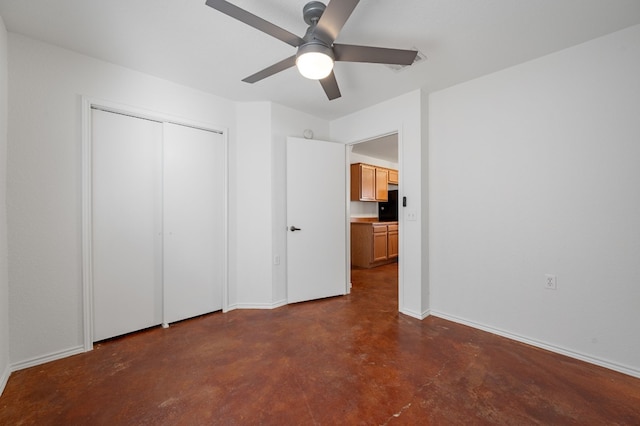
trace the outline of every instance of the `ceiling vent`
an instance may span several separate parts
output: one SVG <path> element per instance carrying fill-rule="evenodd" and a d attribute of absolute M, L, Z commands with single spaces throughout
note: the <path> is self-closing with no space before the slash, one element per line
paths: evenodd
<path fill-rule="evenodd" d="M 423 61 L 427 58 L 425 54 L 415 47 L 410 48 L 415 51 L 419 51 L 418 52 L 412 64 L 410 65 L 385 64 L 385 66 L 394 71 L 395 72 L 399 72 L 407 68 Z"/>

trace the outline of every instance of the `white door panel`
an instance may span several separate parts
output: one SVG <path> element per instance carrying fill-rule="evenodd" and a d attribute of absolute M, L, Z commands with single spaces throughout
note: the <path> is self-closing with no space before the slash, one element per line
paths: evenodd
<path fill-rule="evenodd" d="M 158 154 L 158 143 L 162 135 L 162 127 L 160 123 L 97 110 L 92 111 L 92 234 L 94 314 L 94 342 L 159 324 L 162 320 L 161 305 L 162 295 L 160 243 L 161 218 L 159 210 L 160 172 L 160 160 Z"/>
<path fill-rule="evenodd" d="M 291 303 L 346 294 L 346 173 L 345 146 L 338 143 L 295 138 L 287 138 L 287 222 L 289 227 L 298 227 L 299 231 L 287 230 L 287 266 L 288 302 Z"/>
<path fill-rule="evenodd" d="M 224 237 L 224 141 L 222 135 L 212 132 L 178 125 L 165 123 L 163 148 L 164 226 L 164 254 L 165 322 L 173 322 L 222 309 L 222 288 L 224 277 L 225 244 Z"/>
<path fill-rule="evenodd" d="M 226 274 L 226 152 L 224 138 L 221 134 L 179 125 L 164 123 L 92 109 L 91 170 L 91 227 L 93 310 L 93 342 L 168 322 L 172 322 L 222 309 L 222 289 Z"/>

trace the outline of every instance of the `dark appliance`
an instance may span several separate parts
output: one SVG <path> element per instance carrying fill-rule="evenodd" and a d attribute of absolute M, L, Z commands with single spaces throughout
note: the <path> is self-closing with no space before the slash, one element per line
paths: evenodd
<path fill-rule="evenodd" d="M 378 202 L 378 220 L 381 222 L 393 222 L 398 221 L 398 190 L 389 190 L 388 193 L 388 202 Z"/>

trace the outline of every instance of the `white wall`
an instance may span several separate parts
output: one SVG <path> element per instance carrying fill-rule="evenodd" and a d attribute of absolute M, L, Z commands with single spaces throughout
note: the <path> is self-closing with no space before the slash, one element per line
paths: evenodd
<path fill-rule="evenodd" d="M 320 140 L 329 140 L 329 122 L 325 120 L 276 104 L 272 104 L 272 187 L 273 191 L 272 252 L 272 258 L 277 255 L 280 259 L 280 265 L 273 265 L 272 275 L 273 285 L 272 301 L 275 307 L 286 303 L 287 297 L 287 283 L 286 278 L 287 274 L 286 251 L 287 234 L 286 197 L 286 143 L 287 137 L 303 137 L 304 129 L 311 129 L 314 134 L 313 138 Z"/>
<path fill-rule="evenodd" d="M 422 274 L 423 250 L 423 233 L 427 232 L 427 212 L 421 209 L 427 186 L 422 183 L 422 145 L 426 146 L 427 130 L 422 128 L 422 118 L 423 96 L 420 89 L 331 122 L 331 140 L 348 143 L 366 140 L 398 131 L 399 147 L 399 197 L 407 196 L 407 208 L 401 208 L 399 220 L 400 224 L 399 307 L 401 312 L 419 318 L 424 318 L 428 313 L 428 277 Z M 408 212 L 414 213 L 418 220 L 412 221 L 406 219 Z"/>
<path fill-rule="evenodd" d="M 429 175 L 429 160 L 430 156 L 429 147 L 429 99 L 428 94 L 424 90 L 420 94 L 420 118 L 422 133 L 422 143 L 420 152 L 421 178 L 421 212 L 420 219 L 422 222 L 422 230 L 420 239 L 422 260 L 421 265 L 421 275 L 426 285 L 423 284 L 423 289 L 421 302 L 424 310 L 425 308 L 428 314 L 431 310 L 430 272 L 430 232 L 429 209 L 431 195 L 429 191 L 430 180 Z"/>
<path fill-rule="evenodd" d="M 370 218 L 378 216 L 378 203 L 374 202 L 370 202 L 350 201 L 350 218 Z"/>
<path fill-rule="evenodd" d="M 350 154 L 350 164 L 359 163 L 364 163 L 382 167 L 394 169 L 398 170 L 399 168 L 398 162 L 396 163 L 376 158 L 361 154 L 352 152 Z"/>
<path fill-rule="evenodd" d="M 235 225 L 238 238 L 235 250 L 238 255 L 237 269 L 237 308 L 270 308 L 272 304 L 272 271 L 270 254 L 272 249 L 272 187 L 271 182 L 272 168 L 271 159 L 272 155 L 271 134 L 271 104 L 267 102 L 238 103 L 236 107 L 237 121 L 237 185 L 229 190 L 237 196 L 237 211 L 231 215 L 236 219 Z"/>
<path fill-rule="evenodd" d="M 636 26 L 566 50 L 430 95 L 430 228 L 432 234 L 430 252 L 432 312 L 633 374 L 640 375 L 640 26 Z M 557 274 L 557 291 L 544 289 L 545 274 Z"/>
<path fill-rule="evenodd" d="M 4 389 L 10 371 L 9 366 L 9 308 L 7 258 L 7 231 L 6 208 L 6 165 L 8 96 L 7 92 L 8 86 L 8 70 L 7 60 L 8 56 L 7 33 L 2 17 L 0 17 L 0 395 Z"/>
<path fill-rule="evenodd" d="M 230 130 L 230 156 L 236 157 L 234 140 L 235 124 L 234 104 L 220 98 L 36 41 L 11 33 L 9 37 L 9 83 L 8 185 L 7 190 L 8 212 L 10 331 L 10 361 L 17 368 L 40 360 L 54 358 L 81 349 L 82 337 L 81 234 L 81 94 L 213 124 Z M 236 172 L 231 164 L 230 179 L 234 186 Z M 235 235 L 230 231 L 230 244 L 235 244 Z"/>

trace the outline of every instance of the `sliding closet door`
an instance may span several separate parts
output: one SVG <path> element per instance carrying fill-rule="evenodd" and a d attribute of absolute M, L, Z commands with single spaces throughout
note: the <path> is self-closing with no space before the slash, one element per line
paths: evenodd
<path fill-rule="evenodd" d="M 161 178 L 160 143 L 162 139 L 162 123 L 96 110 L 92 110 L 92 226 L 94 342 L 162 323 L 161 204 L 160 190 Z"/>
<path fill-rule="evenodd" d="M 163 187 L 164 245 L 164 294 L 165 322 L 173 322 L 222 309 L 222 291 L 226 250 L 224 213 L 225 209 L 225 152 L 223 135 L 217 133 L 183 126 L 165 123 L 163 138 Z"/>

